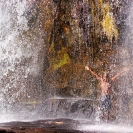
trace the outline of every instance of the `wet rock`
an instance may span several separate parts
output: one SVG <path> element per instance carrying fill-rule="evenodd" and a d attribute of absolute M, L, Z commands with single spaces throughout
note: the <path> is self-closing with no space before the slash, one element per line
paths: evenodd
<path fill-rule="evenodd" d="M 81 119 L 89 118 L 93 118 L 93 116 L 95 113 L 95 108 L 93 100 L 89 99 L 77 98 L 63 98 L 59 97 L 55 98 L 57 97 L 53 98 L 55 97 L 48 99 L 47 102 L 49 106 L 47 107 L 49 108 L 48 111 L 51 111 L 51 116 L 52 114 L 53 118 L 55 117 L 59 117 L 61 116 L 67 118 L 73 118 L 73 119 L 77 117 L 78 118 L 83 118 Z M 46 106 L 46 101 L 44 103 Z"/>
<path fill-rule="evenodd" d="M 80 133 L 79 131 L 73 130 L 75 129 L 71 126 L 74 125 L 75 125 L 75 127 L 79 125 L 79 122 L 74 120 L 68 119 L 56 119 L 52 120 L 52 119 L 50 120 L 41 120 L 29 122 L 18 122 L 20 121 L 5 123 L 1 123 L 0 126 L 0 133 L 77 133 L 75 132 Z"/>
<path fill-rule="evenodd" d="M 58 3 L 60 1 L 58 0 L 52 0 L 56 3 Z"/>

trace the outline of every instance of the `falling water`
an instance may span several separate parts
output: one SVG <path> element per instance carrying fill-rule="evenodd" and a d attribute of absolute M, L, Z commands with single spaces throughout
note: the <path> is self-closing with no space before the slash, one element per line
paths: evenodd
<path fill-rule="evenodd" d="M 94 117 L 92 112 L 96 113 L 95 112 L 95 105 L 91 102 L 97 102 L 89 99 L 77 98 L 61 98 L 57 97 L 47 99 L 42 102 L 42 99 L 45 99 L 43 93 L 45 86 L 43 83 L 43 70 L 45 49 L 44 48 L 44 34 L 40 27 L 39 23 L 32 21 L 32 10 L 34 15 L 38 12 L 33 8 L 35 5 L 27 0 L 7 0 L 6 2 L 3 0 L 0 3 L 0 66 L 1 69 L 0 74 L 0 85 L 1 89 L 0 94 L 0 102 L 1 104 L 0 109 L 1 113 L 0 115 L 1 121 L 22 120 L 27 120 L 44 118 L 53 117 L 65 117 L 85 119 L 89 119 L 92 114 L 92 120 Z M 118 119 L 119 121 L 128 120 L 131 114 L 131 119 L 133 118 L 132 111 L 133 104 L 132 95 L 132 68 L 129 73 L 126 77 L 126 83 L 124 77 L 118 82 L 118 86 L 119 90 L 123 90 L 118 94 L 119 100 L 119 106 Z M 132 30 L 128 31 L 132 26 L 132 7 L 127 18 L 125 23 L 126 27 L 125 31 L 128 36 L 123 42 L 123 49 L 119 52 L 122 69 L 123 68 L 130 65 L 130 69 L 132 66 L 132 58 L 133 54 L 132 49 Z M 96 128 L 100 128 L 99 125 L 92 125 L 88 126 L 84 125 L 82 126 L 83 130 L 92 131 Z M 119 126 L 109 125 L 112 129 L 112 126 L 114 130 L 109 130 L 112 132 L 116 132 L 118 131 L 123 132 L 119 130 L 121 128 Z M 126 132 L 131 132 L 132 128 L 131 127 L 128 131 L 127 127 L 122 129 Z M 128 114 L 125 116 L 122 118 L 123 114 Z M 36 103 L 41 105 L 36 106 Z M 104 131 L 109 131 L 105 128 Z M 105 125 L 102 126 L 105 127 L 107 126 Z"/>
<path fill-rule="evenodd" d="M 133 17 L 133 13 L 132 15 L 133 10 L 132 5 L 133 7 L 133 2 L 131 1 L 123 1 L 124 6 L 121 9 L 120 20 L 122 24 L 122 28 L 123 27 L 120 32 L 120 39 L 122 39 L 118 42 L 120 42 L 122 46 L 120 50 L 119 48 L 119 57 L 120 67 L 121 71 L 123 68 L 128 68 L 130 69 L 128 73 L 123 74 L 123 75 L 118 82 L 118 87 L 119 91 L 117 95 L 119 98 L 118 103 L 118 121 L 122 123 L 122 122 L 125 123 L 129 124 L 133 123 L 131 122 L 133 117 L 132 115 L 133 99 L 133 85 L 132 83 L 133 79 L 132 75 L 133 71 L 132 67 L 133 63 L 133 45 L 132 47 L 133 41 L 133 36 L 132 38 L 133 33 L 132 29 L 133 23 L 132 24 Z"/>
<path fill-rule="evenodd" d="M 25 0 L 6 0 L 8 1 L 1 0 L 0 5 L 0 60 L 0 89 L 1 87 L 0 96 L 0 109 L 1 113 L 0 116 L 2 121 L 2 117 L 6 121 L 11 118 L 11 119 L 15 119 L 14 117 L 17 112 L 22 114 L 22 119 L 23 117 L 23 107 L 17 109 L 17 107 L 12 110 L 12 106 L 17 104 L 18 103 L 22 105 L 28 103 L 32 105 L 34 101 L 38 101 L 41 99 L 42 81 L 42 76 L 41 76 L 43 60 L 41 57 L 43 56 L 42 49 L 43 51 L 43 43 L 42 33 L 40 29 L 36 30 L 36 29 L 32 30 L 30 26 L 27 24 L 29 24 L 28 19 L 30 19 L 30 16 L 28 16 L 28 13 L 31 9 L 33 5 L 29 1 Z M 12 116 L 11 113 L 11 109 L 12 111 Z"/>

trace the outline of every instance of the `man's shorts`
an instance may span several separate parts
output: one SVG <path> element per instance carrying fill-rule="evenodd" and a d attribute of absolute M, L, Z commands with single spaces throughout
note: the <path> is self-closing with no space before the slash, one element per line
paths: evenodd
<path fill-rule="evenodd" d="M 100 100 L 100 110 L 103 111 L 107 111 L 111 110 L 111 96 L 109 95 L 101 95 Z"/>

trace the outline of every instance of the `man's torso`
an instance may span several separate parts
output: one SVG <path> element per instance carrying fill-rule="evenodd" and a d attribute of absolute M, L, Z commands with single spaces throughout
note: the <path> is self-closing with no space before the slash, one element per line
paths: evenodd
<path fill-rule="evenodd" d="M 104 95 L 108 95 L 109 91 L 108 93 L 110 85 L 108 82 L 102 81 L 101 82 L 101 94 Z"/>

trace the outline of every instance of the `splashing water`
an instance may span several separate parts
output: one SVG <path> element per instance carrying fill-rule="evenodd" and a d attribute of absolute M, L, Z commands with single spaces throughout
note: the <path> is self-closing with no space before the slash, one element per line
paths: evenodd
<path fill-rule="evenodd" d="M 29 99 L 35 97 L 37 88 L 40 93 L 41 89 L 41 77 L 40 75 L 41 71 L 42 61 L 38 55 L 41 50 L 42 52 L 43 46 L 43 41 L 40 30 L 35 32 L 36 31 L 28 31 L 30 30 L 27 24 L 29 22 L 26 18 L 25 14 L 29 9 L 31 5 L 29 4 L 27 0 L 22 0 L 24 1 L 18 0 L 8 0 L 6 1 L 2 0 L 0 3 L 0 57 L 0 69 L 1 67 L 0 76 L 0 89 L 1 87 L 0 96 L 0 101 L 1 105 L 0 107 L 1 115 L 3 116 L 8 113 L 9 106 L 13 105 L 13 104 L 18 102 L 20 103 L 24 102 Z M 36 82 L 34 81 L 39 80 Z"/>
<path fill-rule="evenodd" d="M 118 116 L 119 121 L 125 123 L 129 123 L 131 122 L 133 117 L 132 115 L 133 97 L 133 85 L 132 83 L 133 79 L 132 75 L 133 71 L 132 67 L 133 65 L 133 48 L 132 43 L 133 45 L 133 39 L 132 35 L 133 33 L 132 29 L 133 23 L 132 24 L 133 17 L 133 13 L 132 15 L 133 10 L 132 5 L 133 7 L 133 2 L 131 1 L 123 1 L 124 5 L 125 4 L 121 10 L 123 16 L 120 17 L 124 19 L 122 19 L 121 22 L 124 22 L 122 26 L 124 27 L 120 32 L 120 36 L 122 36 L 121 40 L 120 40 L 122 45 L 122 49 L 119 49 L 119 54 L 120 54 L 119 58 L 120 62 L 121 66 L 120 64 L 121 69 L 123 68 L 127 68 L 131 69 L 124 75 L 123 73 L 123 78 L 122 76 L 118 83 L 118 87 L 120 91 L 119 90 L 118 99 L 119 99 L 118 106 L 119 107 Z"/>
<path fill-rule="evenodd" d="M 19 19 L 22 14 L 21 13 L 24 7 L 22 9 L 20 13 L 18 7 L 20 6 L 16 4 L 12 1 L 7 1 L 6 4 L 3 0 L 0 4 L 0 14 L 1 18 L 0 23 L 0 34 L 1 38 L 0 45 L 0 55 L 1 73 L 0 71 L 1 78 L 0 76 L 1 84 L 2 91 L 0 100 L 3 101 L 4 94 L 11 88 L 14 87 L 14 88 L 16 87 L 15 83 L 17 78 L 19 79 L 18 75 L 13 76 L 14 74 L 12 73 L 16 72 L 15 67 L 20 62 L 22 55 L 22 50 L 21 45 L 18 45 L 18 41 L 17 39 L 19 34 L 19 30 L 23 27 L 23 30 L 25 30 L 28 28 L 25 26 L 25 22 L 23 20 L 23 23 L 20 22 L 22 18 L 20 19 Z M 9 78 L 9 81 L 6 81 L 7 78 Z M 10 75 L 10 79 L 9 77 L 8 75 Z M 15 20 L 18 19 L 18 21 Z M 16 14 L 18 15 L 15 15 Z"/>
<path fill-rule="evenodd" d="M 133 133 L 133 127 L 119 125 L 105 124 L 96 124 L 94 125 L 84 125 L 80 126 L 79 130 L 86 131 L 100 132 L 105 133 Z"/>

